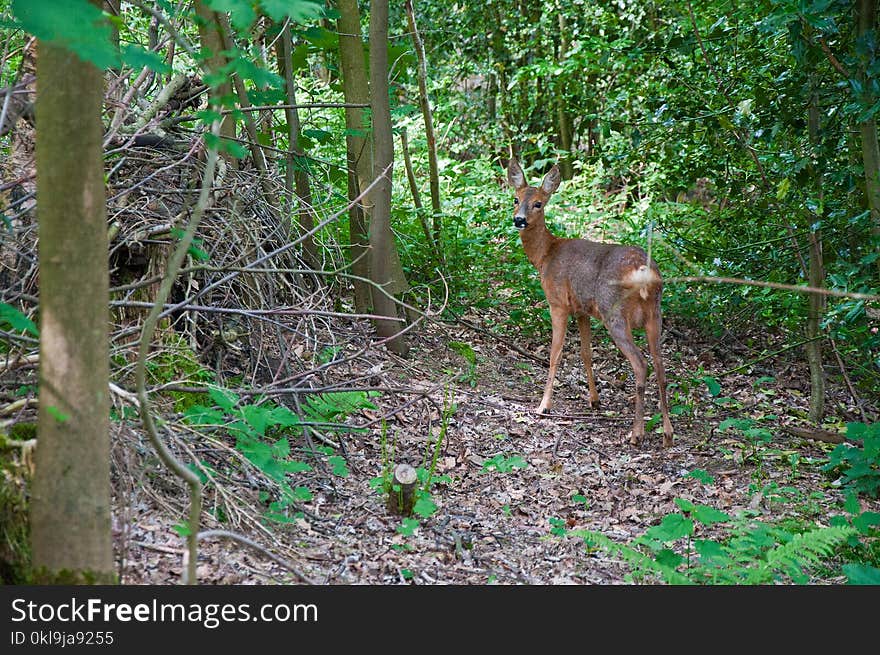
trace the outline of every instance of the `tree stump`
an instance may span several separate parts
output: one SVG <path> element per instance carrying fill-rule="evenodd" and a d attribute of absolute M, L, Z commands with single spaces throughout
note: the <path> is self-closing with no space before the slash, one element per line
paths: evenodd
<path fill-rule="evenodd" d="M 394 470 L 390 489 L 388 490 L 387 505 L 389 512 L 403 516 L 411 516 L 415 500 L 415 492 L 417 481 L 417 474 L 414 468 L 407 464 L 398 464 Z"/>

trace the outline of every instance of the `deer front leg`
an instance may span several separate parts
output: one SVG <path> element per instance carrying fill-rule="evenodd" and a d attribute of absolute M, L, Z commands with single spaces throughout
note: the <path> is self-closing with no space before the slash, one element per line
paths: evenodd
<path fill-rule="evenodd" d="M 591 331 L 590 319 L 589 316 L 581 315 L 577 318 L 581 344 L 581 357 L 585 367 L 589 390 L 589 405 L 591 409 L 598 409 L 600 404 L 596 387 L 592 366 Z"/>
<path fill-rule="evenodd" d="M 550 363 L 548 377 L 541 402 L 537 410 L 538 413 L 543 413 L 549 410 L 552 404 L 551 400 L 554 381 L 558 364 L 561 358 L 563 344 L 565 339 L 568 315 L 566 310 L 551 307 L 552 335 L 550 354 Z"/>

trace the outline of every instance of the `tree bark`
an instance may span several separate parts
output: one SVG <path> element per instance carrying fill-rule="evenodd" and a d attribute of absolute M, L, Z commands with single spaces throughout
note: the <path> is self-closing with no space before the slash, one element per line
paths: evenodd
<path fill-rule="evenodd" d="M 433 123 L 432 111 L 427 90 L 427 68 L 424 47 L 415 18 L 412 0 L 406 0 L 405 5 L 409 28 L 418 60 L 418 79 L 419 99 L 425 128 L 429 169 L 429 181 L 431 198 L 433 238 L 434 245 L 442 262 L 443 258 L 442 252 L 442 224 L 436 140 Z"/>
<path fill-rule="evenodd" d="M 355 201 L 363 189 L 367 188 L 372 178 L 372 157 L 367 137 L 369 128 L 365 120 L 364 110 L 359 107 L 346 107 L 345 112 L 349 202 L 352 203 L 349 212 L 350 253 L 353 274 L 364 279 L 369 278 L 368 235 L 366 210 L 369 200 Z M 361 34 L 361 24 L 357 0 L 338 0 L 337 7 L 340 15 L 337 21 L 339 37 L 339 51 L 344 98 L 347 104 L 368 104 L 370 98 L 366 65 Z M 371 294 L 369 285 L 365 282 L 354 280 L 354 297 L 356 310 L 360 313 L 368 313 L 371 306 Z"/>
<path fill-rule="evenodd" d="M 400 332 L 403 323 L 395 320 L 398 316 L 397 305 L 389 295 L 395 295 L 406 290 L 407 284 L 402 269 L 390 225 L 392 178 L 394 155 L 388 81 L 388 0 L 372 0 L 370 10 L 370 92 L 373 126 L 373 178 L 377 181 L 370 194 L 372 209 L 370 217 L 370 279 L 386 292 L 372 288 L 373 313 L 389 318 L 374 318 L 374 324 L 378 335 L 387 341 L 388 348 L 397 354 L 405 355 L 409 348 Z"/>
<path fill-rule="evenodd" d="M 108 297 L 108 250 L 103 167 L 101 109 L 103 97 L 103 73 L 66 50 L 46 42 L 40 42 L 37 69 L 37 195 L 39 224 L 40 346 L 38 441 L 31 504 L 31 536 L 35 576 L 42 582 L 108 583 L 114 580 L 110 517 Z"/>
<path fill-rule="evenodd" d="M 818 293 L 810 293 L 809 298 L 808 318 L 806 328 L 806 352 L 811 379 L 810 418 L 815 423 L 821 422 L 824 412 L 825 391 L 822 357 L 822 341 L 818 338 L 821 332 L 821 322 L 825 305 L 825 296 Z M 822 288 L 824 284 L 821 231 L 810 229 L 808 280 L 810 287 Z M 815 149 L 820 145 L 820 117 L 818 99 L 818 93 L 814 90 L 811 96 L 808 120 L 810 139 Z M 820 164 L 813 171 L 821 207 L 823 199 L 823 172 Z M 821 215 L 810 220 L 811 224 L 822 219 Z"/>
<path fill-rule="evenodd" d="M 312 230 L 315 224 L 312 212 L 312 198 L 308 173 L 304 168 L 306 159 L 299 143 L 301 128 L 298 111 L 296 107 L 296 98 L 291 56 L 292 36 L 289 22 L 287 22 L 279 39 L 278 56 L 285 83 L 287 104 L 285 111 L 288 127 L 289 145 L 286 157 L 285 186 L 289 202 L 295 186 L 299 207 L 299 225 L 305 234 Z M 319 260 L 314 238 L 310 235 L 302 241 L 304 260 L 313 268 L 319 267 Z"/>
<path fill-rule="evenodd" d="M 222 53 L 225 49 L 218 17 L 214 11 L 205 5 L 203 0 L 195 0 L 194 7 L 198 19 L 197 24 L 202 51 L 210 51 L 210 55 L 205 61 L 205 66 L 210 73 L 216 73 L 222 69 L 228 64 L 228 60 Z M 235 118 L 230 114 L 226 114 L 221 122 L 220 135 L 221 139 L 232 140 L 236 139 L 236 131 Z M 220 106 L 220 98 L 231 95 L 231 86 L 228 81 L 210 89 L 211 105 Z M 228 152 L 222 151 L 221 155 L 229 166 L 237 167 L 237 159 Z"/>
<path fill-rule="evenodd" d="M 559 165 L 563 180 L 570 180 L 573 175 L 573 167 L 571 158 L 572 144 L 572 127 L 570 117 L 568 113 L 567 102 L 566 75 L 558 75 L 558 86 L 556 90 L 559 147 L 563 152 Z M 558 60 L 560 64 L 566 59 L 570 41 L 565 16 L 560 8 L 558 16 L 558 20 L 560 40 Z"/>
<path fill-rule="evenodd" d="M 870 117 L 859 124 L 866 189 L 867 203 L 871 214 L 874 236 L 880 236 L 880 144 L 878 144 L 878 132 L 876 119 Z M 875 29 L 877 18 L 877 0 L 858 0 L 856 7 L 856 17 L 857 37 L 861 38 Z M 875 100 L 868 80 L 867 72 L 863 66 L 859 73 L 866 96 L 863 101 L 866 106 L 874 105 Z M 877 259 L 877 265 L 880 272 L 880 258 Z"/>

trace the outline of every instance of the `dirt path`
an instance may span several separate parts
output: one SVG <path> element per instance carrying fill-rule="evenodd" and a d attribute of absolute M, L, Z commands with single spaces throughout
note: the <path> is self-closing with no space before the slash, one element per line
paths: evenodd
<path fill-rule="evenodd" d="M 716 430 L 724 417 L 758 415 L 779 407 L 777 425 L 805 411 L 807 401 L 796 364 L 765 361 L 765 370 L 787 371 L 756 389 L 756 374 L 721 377 L 722 402 L 689 380 L 700 375 L 716 376 L 740 362 L 719 357 L 711 341 L 699 341 L 681 326 L 666 333 L 663 347 L 672 386 L 672 405 L 685 413 L 673 417 L 677 436 L 672 449 L 660 448 L 661 434 L 651 434 L 640 448 L 624 442 L 631 423 L 629 369 L 623 357 L 604 339 L 593 348 L 602 409 L 594 413 L 586 409 L 586 383 L 573 332 L 569 332 L 550 416 L 534 415 L 547 370 L 504 344 L 469 330 L 429 331 L 416 339 L 411 357 L 385 366 L 385 379 L 410 388 L 428 390 L 439 407 L 446 387 L 456 406 L 436 468 L 445 481 L 435 486 L 432 496 L 438 510 L 407 536 L 397 531 L 401 520 L 386 513 L 383 500 L 369 482 L 382 471 L 381 427 L 375 423 L 368 435 L 348 435 L 343 439 L 350 473 L 346 478 L 315 478 L 308 519 L 274 530 L 275 544 L 268 533 L 250 535 L 291 560 L 306 575 L 319 584 L 488 584 L 624 583 L 627 568 L 602 552 L 589 553 L 581 539 L 553 534 L 554 528 L 597 530 L 616 540 L 630 540 L 676 509 L 675 497 L 708 505 L 731 514 L 750 507 L 772 520 L 805 513 L 827 518 L 841 496 L 808 460 L 827 456 L 829 445 L 791 437 L 779 430 L 757 457 L 742 437 Z M 169 529 L 178 519 L 152 495 L 133 493 L 125 508 L 128 548 L 123 582 L 175 583 L 180 572 L 179 541 Z M 211 543 L 201 550 L 200 581 L 241 584 L 297 580 L 261 555 L 226 544 Z M 396 442 L 396 461 L 425 466 L 430 448 L 429 431 L 438 434 L 440 417 L 437 407 L 396 397 L 398 410 L 388 425 L 387 439 Z M 471 345 L 476 355 L 476 368 L 447 346 L 451 337 Z M 656 412 L 656 392 L 649 377 L 646 411 L 649 417 Z M 546 358 L 547 343 L 517 344 Z M 699 468 L 714 478 L 709 484 L 685 475 Z M 843 391 L 832 389 L 830 407 L 848 402 Z M 383 397 L 379 409 L 387 413 L 395 407 Z M 230 490 L 246 498 L 248 491 Z"/>

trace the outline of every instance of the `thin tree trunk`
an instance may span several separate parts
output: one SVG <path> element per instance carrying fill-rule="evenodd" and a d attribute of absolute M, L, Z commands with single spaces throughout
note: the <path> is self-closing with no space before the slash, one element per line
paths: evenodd
<path fill-rule="evenodd" d="M 810 417 L 815 424 L 821 422 L 824 412 L 825 391 L 824 386 L 824 374 L 822 362 L 822 341 L 818 338 L 821 332 L 821 320 L 824 312 L 825 296 L 816 292 L 809 295 L 808 318 L 806 328 L 806 352 L 810 373 L 811 386 Z M 811 287 L 822 288 L 824 284 L 824 275 L 821 234 L 818 230 L 810 231 L 808 282 Z M 820 145 L 820 117 L 817 91 L 813 91 L 810 102 L 808 119 L 810 139 L 815 149 Z M 821 207 L 823 192 L 823 170 L 817 165 L 813 173 Z M 821 220 L 822 216 L 817 216 L 816 221 Z M 811 219 L 810 223 L 817 222 Z"/>
<path fill-rule="evenodd" d="M 862 147 L 862 151 L 868 207 L 871 213 L 874 236 L 880 236 L 880 144 L 878 144 L 878 130 L 876 121 L 873 116 L 859 123 Z M 856 18 L 857 36 L 861 38 L 875 29 L 877 18 L 877 0 L 858 0 L 856 7 Z M 862 81 L 866 96 L 863 103 L 868 106 L 873 105 L 875 100 L 871 91 L 871 85 L 867 83 L 867 74 L 865 70 L 860 70 L 859 74 Z M 877 259 L 877 265 L 880 272 L 880 258 Z"/>
<path fill-rule="evenodd" d="M 567 102 L 566 75 L 559 75 L 557 93 L 557 112 L 560 150 L 564 151 L 559 163 L 563 179 L 570 180 L 573 175 L 573 167 L 571 158 L 572 144 L 572 127 L 570 117 L 568 113 Z M 566 20 L 564 15 L 560 9 L 558 16 L 560 43 L 558 60 L 560 64 L 566 59 L 570 42 Z"/>
<path fill-rule="evenodd" d="M 62 48 L 41 41 L 37 66 L 37 197 L 39 221 L 40 348 L 38 440 L 31 503 L 31 540 L 36 581 L 52 583 L 105 583 L 114 581 L 110 517 L 110 484 L 108 308 L 108 250 L 103 167 L 101 109 L 103 97 L 103 72 Z"/>
<path fill-rule="evenodd" d="M 212 73 L 216 73 L 228 64 L 227 58 L 222 53 L 225 49 L 218 16 L 215 12 L 204 4 L 204 0 L 195 0 L 194 7 L 197 17 L 196 21 L 202 50 L 211 52 L 205 61 L 206 69 Z M 232 140 L 236 139 L 236 130 L 235 119 L 231 114 L 227 114 L 221 122 L 220 135 L 221 139 Z M 231 95 L 231 85 L 227 82 L 210 89 L 211 103 L 219 107 L 219 98 Z M 222 151 L 221 155 L 229 166 L 237 167 L 237 159 L 228 152 Z"/>
<path fill-rule="evenodd" d="M 418 79 L 419 99 L 426 133 L 432 213 L 433 239 L 439 255 L 443 259 L 441 250 L 442 238 L 442 226 L 438 163 L 437 159 L 436 140 L 433 123 L 432 111 L 427 90 L 427 70 L 424 46 L 420 36 L 415 18 L 412 0 L 406 0 L 405 5 L 409 27 L 418 61 Z"/>
<path fill-rule="evenodd" d="M 396 295 L 405 290 L 406 284 L 390 225 L 392 175 L 394 158 L 392 128 L 388 90 L 388 0 L 372 0 L 370 8 L 370 92 L 372 113 L 374 154 L 373 161 L 373 177 L 378 180 L 370 194 L 372 205 L 370 220 L 370 276 L 373 282 L 384 289 L 386 293 L 382 293 L 379 289 L 372 289 L 372 296 L 374 313 L 389 319 L 374 319 L 377 335 L 388 340 L 388 348 L 397 354 L 406 355 L 408 346 L 402 335 L 398 334 L 402 326 L 401 322 L 395 320 L 398 316 L 397 304 L 387 294 Z"/>
<path fill-rule="evenodd" d="M 368 237 L 366 208 L 370 199 L 364 199 L 357 203 L 353 202 L 370 183 L 372 172 L 372 158 L 367 139 L 369 128 L 365 120 L 364 110 L 359 107 L 346 107 L 345 112 L 349 202 L 352 203 L 349 211 L 350 254 L 353 274 L 364 279 L 369 278 Z M 340 15 L 337 21 L 339 37 L 339 52 L 345 103 L 350 104 L 368 104 L 370 97 L 357 0 L 338 0 L 337 7 Z M 371 294 L 369 285 L 365 282 L 354 280 L 354 296 L 356 311 L 367 314 L 371 306 Z"/>
<path fill-rule="evenodd" d="M 434 247 L 433 238 L 430 227 L 425 216 L 424 209 L 411 161 L 408 143 L 407 131 L 405 127 L 400 132 L 401 149 L 404 159 L 404 164 L 407 178 L 417 215 L 425 235 L 426 241 L 429 247 Z"/>
<path fill-rule="evenodd" d="M 314 217 L 312 213 L 312 198 L 308 173 L 305 169 L 306 157 L 299 144 L 301 129 L 298 111 L 295 106 L 296 98 L 291 56 L 292 37 L 289 20 L 285 25 L 280 37 L 279 58 L 282 74 L 285 80 L 286 96 L 288 106 L 285 110 L 288 127 L 289 145 L 286 157 L 285 186 L 287 198 L 291 199 L 294 185 L 299 205 L 299 225 L 304 232 L 310 232 L 314 227 Z M 302 242 L 304 259 L 312 268 L 318 268 L 319 262 L 317 250 L 313 236 L 308 236 Z M 285 215 L 291 215 L 289 210 Z"/>

